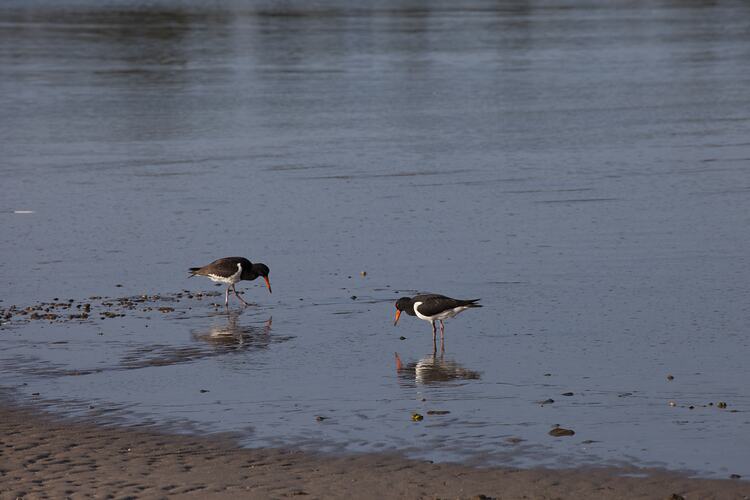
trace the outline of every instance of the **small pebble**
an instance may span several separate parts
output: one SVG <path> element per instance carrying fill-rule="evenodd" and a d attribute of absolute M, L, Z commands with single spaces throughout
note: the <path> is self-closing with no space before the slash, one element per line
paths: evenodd
<path fill-rule="evenodd" d="M 731 474 L 729 477 L 732 479 L 740 479 L 742 476 L 738 474 Z"/>
<path fill-rule="evenodd" d="M 367 272 L 365 271 L 361 271 L 360 275 L 363 277 L 366 277 L 367 276 Z"/>
<path fill-rule="evenodd" d="M 356 295 L 352 295 L 350 298 L 353 300 L 356 300 L 357 298 L 357 296 Z"/>
<path fill-rule="evenodd" d="M 429 415 L 445 415 L 450 413 L 450 411 L 446 410 L 431 410 L 427 411 L 428 416 Z"/>
<path fill-rule="evenodd" d="M 318 416 L 315 417 L 317 422 L 318 421 L 321 422 L 329 418 L 327 417 L 318 415 Z"/>
<path fill-rule="evenodd" d="M 560 395 L 565 396 L 572 396 L 575 394 L 572 392 L 565 392 L 567 393 L 563 393 Z"/>
<path fill-rule="evenodd" d="M 721 401 L 717 403 L 717 407 L 722 409 L 727 408 L 727 403 L 722 401 Z"/>
<path fill-rule="evenodd" d="M 200 389 L 201 394 L 202 393 L 206 393 L 210 391 L 205 389 L 204 389 Z"/>
<path fill-rule="evenodd" d="M 414 413 L 411 417 L 412 421 L 418 422 L 423 420 L 424 419 L 423 415 L 422 415 L 418 413 Z"/>
<path fill-rule="evenodd" d="M 400 336 L 400 340 L 406 340 L 406 337 L 404 336 Z"/>
<path fill-rule="evenodd" d="M 670 375 L 667 376 L 667 380 L 671 381 L 674 380 L 674 376 L 670 374 Z"/>
<path fill-rule="evenodd" d="M 670 401 L 668 402 L 669 406 L 674 407 L 676 406 L 676 402 L 674 401 Z"/>
<path fill-rule="evenodd" d="M 571 429 L 567 429 L 560 427 L 556 427 L 552 429 L 551 429 L 548 434 L 554 437 L 558 437 L 571 436 L 575 434 L 575 432 Z"/>

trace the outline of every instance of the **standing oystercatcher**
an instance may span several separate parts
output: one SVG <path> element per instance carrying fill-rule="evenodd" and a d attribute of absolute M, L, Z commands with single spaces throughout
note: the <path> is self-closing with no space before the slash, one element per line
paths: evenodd
<path fill-rule="evenodd" d="M 460 300 L 437 294 L 423 294 L 412 297 L 402 297 L 396 301 L 395 306 L 397 310 L 395 318 L 394 326 L 396 326 L 402 312 L 406 312 L 409 316 L 415 316 L 422 320 L 431 322 L 433 333 L 433 346 L 436 346 L 436 321 L 440 321 L 441 337 L 441 346 L 444 339 L 444 320 L 455 316 L 465 310 L 470 308 L 483 307 L 479 304 L 475 303 L 481 299 Z"/>
<path fill-rule="evenodd" d="M 225 295 L 225 306 L 228 306 L 229 291 L 231 290 L 240 301 L 246 305 L 250 305 L 238 293 L 235 288 L 235 284 L 242 280 L 246 280 L 250 281 L 254 280 L 259 276 L 263 277 L 266 283 L 269 293 L 271 293 L 271 285 L 268 277 L 270 270 L 265 264 L 259 263 L 252 264 L 248 259 L 241 257 L 225 257 L 217 260 L 203 267 L 196 267 L 190 268 L 190 277 L 195 276 L 206 276 L 210 279 L 215 282 L 223 283 L 228 285 Z"/>

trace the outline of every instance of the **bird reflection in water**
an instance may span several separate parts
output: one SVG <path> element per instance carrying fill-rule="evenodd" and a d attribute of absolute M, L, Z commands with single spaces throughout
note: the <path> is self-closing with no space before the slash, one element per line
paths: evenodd
<path fill-rule="evenodd" d="M 436 384 L 458 380 L 476 380 L 480 379 L 480 372 L 469 370 L 453 360 L 446 360 L 443 351 L 439 355 L 434 351 L 431 355 L 426 356 L 418 361 L 404 364 L 399 355 L 395 352 L 396 368 L 399 378 L 405 380 L 414 381 L 420 385 Z"/>
<path fill-rule="evenodd" d="M 193 331 L 192 335 L 195 340 L 201 341 L 209 344 L 218 350 L 224 351 L 267 348 L 270 344 L 286 341 L 288 337 L 271 337 L 272 316 L 261 326 L 240 325 L 239 318 L 243 311 L 239 311 L 230 311 L 227 317 L 226 323 L 211 326 L 208 330 Z"/>

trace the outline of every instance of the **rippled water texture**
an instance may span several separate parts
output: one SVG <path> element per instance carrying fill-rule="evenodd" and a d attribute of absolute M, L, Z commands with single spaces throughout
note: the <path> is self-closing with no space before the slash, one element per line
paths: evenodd
<path fill-rule="evenodd" d="M 0 328 L 0 381 L 22 398 L 105 421 L 164 424 L 197 432 L 235 431 L 246 446 L 289 445 L 318 450 L 397 450 L 428 459 L 534 466 L 621 463 L 688 469 L 707 476 L 750 475 L 750 396 L 748 376 L 750 309 L 750 8 L 746 2 L 342 2 L 10 1 L 0 5 L 0 179 L 0 310 L 47 304 L 26 314 L 14 313 Z M 272 296 L 257 281 L 239 286 L 257 306 L 242 310 L 235 299 L 228 315 L 207 280 L 187 277 L 186 269 L 226 255 L 243 255 L 271 266 Z M 484 306 L 447 323 L 445 353 L 433 353 L 429 325 L 408 316 L 393 328 L 394 299 L 418 291 L 435 291 L 463 298 L 481 297 Z M 547 433 L 555 425 L 576 430 L 572 437 L 553 438 Z M 69 319 L 91 303 L 89 317 Z"/>

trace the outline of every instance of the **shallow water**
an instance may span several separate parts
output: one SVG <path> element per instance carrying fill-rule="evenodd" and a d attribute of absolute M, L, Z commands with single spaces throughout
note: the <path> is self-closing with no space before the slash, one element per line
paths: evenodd
<path fill-rule="evenodd" d="M 68 412 L 130 422 L 165 422 L 198 431 L 236 431 L 247 446 L 289 445 L 328 450 L 397 450 L 432 459 L 529 466 L 622 463 L 689 469 L 708 476 L 750 475 L 750 393 L 747 388 L 750 220 L 750 7 L 742 2 L 587 3 L 473 2 L 283 3 L 121 2 L 8 2 L 0 6 L 0 87 L 3 195 L 0 199 L 0 309 L 59 300 L 160 294 L 173 312 L 128 310 L 125 317 L 57 322 L 15 320 L 0 327 L 2 384 Z M 186 268 L 226 255 L 243 255 L 271 266 L 272 295 L 255 283 L 240 286 L 258 306 L 227 314 L 207 299 L 170 298 L 182 289 L 219 291 L 208 282 L 186 278 Z M 393 328 L 393 299 L 418 290 L 481 299 L 484 306 L 447 323 L 446 355 L 433 357 L 429 325 L 407 317 Z M 574 437 L 554 438 L 546 434 L 556 424 L 576 430 Z M 405 368 L 396 371 L 395 351 Z"/>

